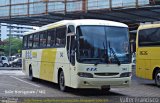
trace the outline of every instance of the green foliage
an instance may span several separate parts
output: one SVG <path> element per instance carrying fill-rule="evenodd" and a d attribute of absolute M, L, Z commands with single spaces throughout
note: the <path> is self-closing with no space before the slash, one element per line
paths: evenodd
<path fill-rule="evenodd" d="M 14 37 L 10 38 L 11 42 L 11 55 L 13 55 L 21 52 L 22 48 L 22 39 L 16 38 L 12 38 Z M 0 49 L 4 49 L 5 56 L 6 55 L 10 54 L 9 53 L 9 38 L 6 39 L 2 41 L 7 42 L 5 45 L 1 45 L 0 48 Z"/>

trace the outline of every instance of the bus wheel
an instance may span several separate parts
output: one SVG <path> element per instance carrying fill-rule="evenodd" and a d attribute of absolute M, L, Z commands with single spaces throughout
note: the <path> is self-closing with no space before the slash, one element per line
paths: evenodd
<path fill-rule="evenodd" d="M 31 65 L 29 68 L 29 78 L 32 82 L 34 79 L 32 69 Z"/>
<path fill-rule="evenodd" d="M 64 92 L 65 90 L 66 92 L 65 80 L 63 71 L 61 71 L 59 75 L 59 86 L 60 90 Z"/>
<path fill-rule="evenodd" d="M 160 86 L 160 70 L 157 70 L 155 74 L 155 83 L 159 88 Z"/>

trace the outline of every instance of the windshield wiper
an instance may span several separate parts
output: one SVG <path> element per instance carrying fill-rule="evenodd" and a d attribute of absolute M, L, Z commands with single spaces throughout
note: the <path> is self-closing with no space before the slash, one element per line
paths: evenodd
<path fill-rule="evenodd" d="M 110 45 L 110 41 L 109 44 L 109 48 L 114 57 L 117 62 L 118 65 L 122 65 L 121 64 L 115 52 L 111 46 Z"/>

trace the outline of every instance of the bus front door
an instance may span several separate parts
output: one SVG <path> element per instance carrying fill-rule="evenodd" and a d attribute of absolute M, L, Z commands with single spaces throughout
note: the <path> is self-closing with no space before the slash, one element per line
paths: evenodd
<path fill-rule="evenodd" d="M 68 54 L 68 58 L 70 62 L 70 83 L 72 87 L 75 83 L 74 84 L 76 73 L 75 60 L 75 54 L 76 42 L 75 38 L 77 38 L 73 35 L 69 36 L 67 36 L 67 43 L 68 41 L 67 45 L 68 44 L 67 48 Z"/>

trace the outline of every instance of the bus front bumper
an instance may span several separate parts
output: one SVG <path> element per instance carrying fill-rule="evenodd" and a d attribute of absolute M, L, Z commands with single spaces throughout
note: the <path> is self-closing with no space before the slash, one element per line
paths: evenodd
<path fill-rule="evenodd" d="M 97 88 L 101 89 L 103 87 L 112 87 L 110 88 L 115 87 L 126 87 L 130 86 L 131 82 L 131 77 L 116 78 L 85 78 L 79 77 L 77 83 L 78 81 L 76 89 L 77 88 Z"/>

